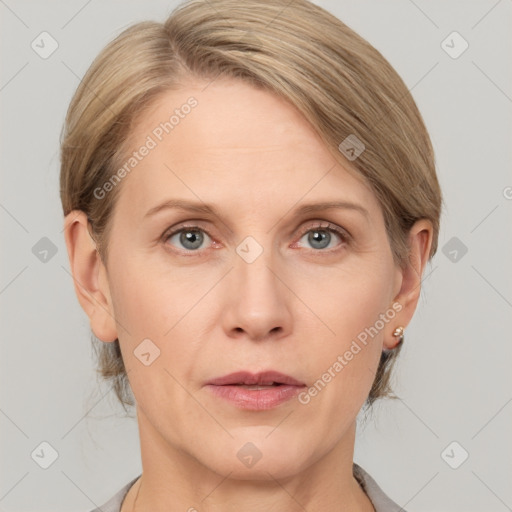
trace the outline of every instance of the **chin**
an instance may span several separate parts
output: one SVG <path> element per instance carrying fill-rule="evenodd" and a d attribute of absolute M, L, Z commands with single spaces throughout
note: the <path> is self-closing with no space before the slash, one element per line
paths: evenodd
<path fill-rule="evenodd" d="M 247 467 L 237 459 L 234 463 L 232 457 L 228 460 L 219 461 L 218 470 L 215 468 L 216 472 L 222 475 L 229 475 L 229 479 L 245 481 L 265 481 L 282 480 L 293 476 L 301 471 L 301 467 L 304 462 L 296 459 L 297 455 L 292 455 L 289 459 L 278 457 L 271 459 L 267 457 L 266 460 L 261 459 L 251 467 Z"/>
<path fill-rule="evenodd" d="M 203 462 L 217 473 L 223 475 L 230 475 L 230 479 L 245 480 L 256 480 L 267 481 L 275 479 L 285 479 L 295 475 L 305 469 L 309 464 L 312 454 L 305 452 L 303 443 L 299 446 L 283 443 L 283 439 L 276 437 L 274 441 L 270 438 L 264 439 L 268 434 L 268 430 L 260 437 L 252 435 L 241 436 L 230 442 L 230 446 L 218 447 L 216 452 L 212 454 L 212 459 Z M 309 445 L 308 451 L 313 448 Z"/>

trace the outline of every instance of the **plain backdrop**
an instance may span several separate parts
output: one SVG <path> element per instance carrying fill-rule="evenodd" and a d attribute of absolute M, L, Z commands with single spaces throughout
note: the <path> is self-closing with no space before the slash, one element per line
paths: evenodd
<path fill-rule="evenodd" d="M 407 331 L 405 342 L 395 373 L 394 384 L 399 400 L 377 403 L 373 415 L 362 422 L 361 414 L 354 460 L 368 471 L 390 497 L 409 511 L 498 512 L 512 509 L 512 393 L 511 376 L 512 346 L 510 332 L 512 306 L 511 239 L 512 204 L 511 141 L 512 87 L 511 0 L 477 0 L 328 0 L 318 2 L 363 36 L 389 60 L 411 90 L 431 134 L 445 203 L 438 253 L 428 267 L 417 312 Z M 177 1 L 94 0 L 1 1 L 1 71 L 0 80 L 1 122 L 1 184 L 0 188 L 1 256 L 0 292 L 1 336 L 1 393 L 0 414 L 1 454 L 0 511 L 87 511 L 103 503 L 141 471 L 136 419 L 125 416 L 109 387 L 97 381 L 88 320 L 74 294 L 63 234 L 63 219 L 59 195 L 59 137 L 67 106 L 83 74 L 99 51 L 128 25 L 146 19 L 163 21 Z M 44 36 L 46 52 L 56 40 L 57 49 L 45 59 L 32 47 Z M 42 454 L 56 459 L 47 469 L 41 468 Z"/>

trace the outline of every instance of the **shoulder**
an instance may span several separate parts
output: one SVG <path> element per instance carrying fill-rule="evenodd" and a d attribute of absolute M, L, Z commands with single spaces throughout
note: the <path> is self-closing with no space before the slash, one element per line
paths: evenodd
<path fill-rule="evenodd" d="M 89 512 L 120 512 L 121 506 L 124 499 L 132 485 L 133 485 L 140 476 L 139 475 L 127 484 L 122 488 L 104 504 L 102 506 Z"/>
<path fill-rule="evenodd" d="M 358 481 L 365 492 L 371 501 L 374 507 L 376 512 L 406 512 L 405 510 L 389 498 L 379 486 L 376 482 L 362 467 L 355 463 L 353 463 L 353 472 L 354 476 Z"/>

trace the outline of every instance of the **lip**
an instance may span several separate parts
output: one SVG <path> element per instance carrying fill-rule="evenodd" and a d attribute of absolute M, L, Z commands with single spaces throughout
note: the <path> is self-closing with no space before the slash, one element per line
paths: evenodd
<path fill-rule="evenodd" d="M 288 401 L 298 394 L 306 385 L 292 377 L 272 370 L 254 374 L 246 371 L 235 372 L 212 380 L 207 383 L 206 387 L 215 395 L 226 400 L 238 408 L 248 410 L 268 410 L 278 406 Z M 242 387 L 242 385 L 255 386 L 267 385 L 273 382 L 280 384 L 276 386 L 270 386 L 265 389 L 253 390 Z"/>

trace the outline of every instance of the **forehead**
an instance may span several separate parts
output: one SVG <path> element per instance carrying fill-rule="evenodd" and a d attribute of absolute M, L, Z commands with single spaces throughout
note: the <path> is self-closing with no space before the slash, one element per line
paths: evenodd
<path fill-rule="evenodd" d="M 299 201 L 301 196 L 328 192 L 332 199 L 337 189 L 345 197 L 356 194 L 371 207 L 376 205 L 372 191 L 354 171 L 338 163 L 309 123 L 293 105 L 266 90 L 258 89 L 239 80 L 219 79 L 212 82 L 192 82 L 177 90 L 164 92 L 139 118 L 130 138 L 130 151 L 142 153 L 123 184 L 124 191 L 120 196 L 130 196 L 126 199 L 135 209 L 148 206 L 169 193 L 181 195 L 196 199 L 207 195 L 209 201 L 224 202 L 240 193 L 245 204 L 253 198 L 260 208 L 264 201 L 281 201 L 282 205 Z"/>
<path fill-rule="evenodd" d="M 311 151 L 319 150 L 322 144 L 317 134 L 297 109 L 288 102 L 267 90 L 256 88 L 245 82 L 226 78 L 220 78 L 210 82 L 192 82 L 177 90 L 168 91 L 160 95 L 140 118 L 132 134 L 132 140 L 142 140 L 146 134 L 152 134 L 156 141 L 177 149 L 186 140 L 187 146 L 210 151 L 228 149 L 250 150 L 275 149 L 299 145 L 307 141 Z"/>

